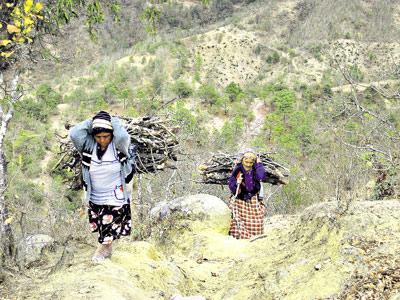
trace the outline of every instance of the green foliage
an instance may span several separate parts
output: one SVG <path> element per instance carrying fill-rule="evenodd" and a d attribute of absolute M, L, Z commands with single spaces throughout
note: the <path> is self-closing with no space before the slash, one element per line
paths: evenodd
<path fill-rule="evenodd" d="M 163 48 L 168 49 L 171 43 L 168 42 L 164 40 L 160 40 L 150 43 L 148 43 L 144 46 L 146 47 L 145 50 L 146 50 L 145 53 L 153 55 L 155 55 L 157 50 Z"/>
<path fill-rule="evenodd" d="M 315 58 L 319 61 L 322 62 L 322 45 L 311 45 L 309 49 L 309 50 L 314 57 Z"/>
<path fill-rule="evenodd" d="M 352 65 L 349 69 L 349 74 L 353 80 L 358 81 L 362 81 L 364 78 L 364 76 L 362 72 L 357 65 Z"/>
<path fill-rule="evenodd" d="M 146 75 L 151 75 L 155 73 L 156 72 L 162 71 L 163 67 L 163 64 L 160 59 L 155 59 L 157 60 L 151 59 L 150 58 L 144 70 Z M 158 69 L 158 67 L 161 67 L 161 69 Z"/>
<path fill-rule="evenodd" d="M 256 56 L 259 56 L 263 48 L 264 47 L 260 44 L 257 44 L 253 51 Z"/>
<path fill-rule="evenodd" d="M 195 115 L 192 114 L 191 110 L 187 109 L 185 106 L 183 101 L 178 101 L 173 112 L 173 120 L 180 126 L 183 131 L 187 134 L 199 133 L 200 127 L 199 121 L 198 120 Z"/>
<path fill-rule="evenodd" d="M 94 107 L 96 111 L 103 110 L 107 110 L 107 109 L 109 105 L 106 100 L 104 96 L 102 95 L 98 95 L 94 98 L 96 99 L 95 102 Z"/>
<path fill-rule="evenodd" d="M 194 65 L 195 71 L 194 78 L 197 82 L 201 82 L 200 74 L 202 65 L 203 64 L 203 60 L 200 54 L 196 54 L 194 62 L 195 61 Z"/>
<path fill-rule="evenodd" d="M 198 91 L 198 95 L 202 100 L 205 103 L 211 106 L 217 103 L 218 99 L 220 96 L 220 95 L 216 88 L 211 84 L 205 84 L 201 86 Z"/>
<path fill-rule="evenodd" d="M 179 98 L 186 98 L 190 97 L 193 93 L 193 90 L 188 83 L 182 80 L 179 80 L 173 85 L 172 90 Z"/>
<path fill-rule="evenodd" d="M 238 140 L 242 139 L 242 135 L 244 127 L 244 123 L 243 119 L 239 116 L 235 116 L 232 120 L 228 120 L 226 121 L 221 129 L 219 143 L 221 143 L 223 147 L 224 146 L 232 146 L 237 145 Z"/>
<path fill-rule="evenodd" d="M 36 204 L 41 204 L 45 198 L 45 195 L 41 187 L 31 181 L 26 179 L 25 174 L 17 171 L 13 175 L 11 183 L 6 191 L 6 197 L 15 201 L 19 202 L 26 207 L 28 203 L 32 202 Z M 11 205 L 13 206 L 16 204 L 14 203 Z"/>
<path fill-rule="evenodd" d="M 151 85 L 145 85 L 143 86 L 142 86 L 137 89 L 135 94 L 136 102 L 134 103 L 133 104 L 137 111 L 142 114 L 147 114 L 152 113 L 158 109 L 160 105 L 159 99 L 155 98 L 154 89 L 155 88 Z"/>
<path fill-rule="evenodd" d="M 159 21 L 161 15 L 161 11 L 155 6 L 147 6 L 142 13 L 140 17 L 143 23 L 144 21 L 146 31 L 151 35 L 155 35 L 156 33 L 156 28 Z"/>
<path fill-rule="evenodd" d="M 9 63 L 18 59 L 17 53 L 22 44 L 28 45 L 32 43 L 36 34 L 35 27 L 41 25 L 44 18 L 43 15 L 43 3 L 30 0 L 17 1 L 2 1 L 0 8 L 1 15 L 0 38 L 0 64 L 4 67 Z"/>
<path fill-rule="evenodd" d="M 254 119 L 254 115 L 252 110 L 251 108 L 251 104 L 243 101 L 240 101 L 236 102 L 230 103 L 230 111 L 229 115 L 232 116 L 239 116 L 244 120 L 251 121 Z"/>
<path fill-rule="evenodd" d="M 105 97 L 112 103 L 113 101 L 114 103 L 113 98 L 117 97 L 118 99 L 119 95 L 119 87 L 118 87 L 116 82 L 112 81 L 107 83 L 104 88 L 104 93 Z"/>
<path fill-rule="evenodd" d="M 19 170 L 25 173 L 25 175 L 34 178 L 41 172 L 40 166 L 38 162 L 43 159 L 46 152 L 46 147 L 48 143 L 48 139 L 44 126 L 39 124 L 33 124 L 29 126 L 29 120 L 25 119 L 24 121 L 26 127 L 32 127 L 29 129 L 20 128 L 17 133 L 12 131 L 14 135 L 12 141 L 6 144 L 6 154 L 7 158 L 10 162 L 9 167 L 9 172 L 13 172 Z M 37 134 L 38 127 L 42 130 Z"/>
<path fill-rule="evenodd" d="M 213 111 L 213 113 L 217 114 L 222 107 L 223 111 L 224 115 L 228 115 L 230 108 L 231 101 L 230 101 L 228 96 L 226 95 L 222 95 L 224 96 L 219 97 L 216 102 L 215 107 L 215 111 Z"/>
<path fill-rule="evenodd" d="M 285 89 L 285 87 L 278 83 L 279 84 L 266 84 L 262 86 L 257 86 L 252 89 L 252 93 L 254 93 L 254 96 L 265 100 L 269 97 L 271 97 L 273 96 L 275 92 Z"/>
<path fill-rule="evenodd" d="M 240 100 L 244 95 L 243 91 L 242 90 L 239 85 L 233 82 L 232 82 L 225 88 L 225 92 L 228 96 L 231 102 L 235 101 Z"/>
<path fill-rule="evenodd" d="M 174 69 L 172 77 L 175 79 L 177 79 L 187 71 L 189 62 L 188 57 L 189 54 L 187 49 L 183 46 L 179 44 L 171 50 L 172 53 L 177 60 L 177 64 L 175 69 Z"/>
<path fill-rule="evenodd" d="M 362 130 L 362 125 L 358 123 L 358 120 L 348 120 L 344 125 L 344 135 L 348 143 L 355 144 L 356 144 L 359 142 L 359 138 L 362 137 L 358 134 L 356 134 L 361 128 Z"/>
<path fill-rule="evenodd" d="M 151 84 L 153 92 L 153 95 L 161 95 L 163 90 L 164 83 L 164 79 L 162 74 L 157 73 L 157 74 L 154 75 L 152 79 Z"/>
<path fill-rule="evenodd" d="M 289 56 L 292 58 L 296 57 L 296 53 L 294 49 L 289 49 L 288 52 Z"/>
<path fill-rule="evenodd" d="M 328 96 L 332 96 L 332 92 L 331 87 L 329 84 L 323 84 L 325 85 L 319 84 L 318 84 L 310 86 L 306 85 L 302 85 L 300 86 L 300 90 L 302 93 L 302 97 L 305 101 L 306 104 L 311 104 L 316 102 L 324 97 Z"/>
<path fill-rule="evenodd" d="M 17 102 L 16 109 L 30 117 L 34 118 L 42 122 L 47 122 L 49 115 L 54 112 L 57 105 L 61 103 L 62 99 L 61 95 L 53 90 L 49 85 L 44 84 L 39 86 L 35 93 L 36 98 L 30 97 L 21 101 Z"/>
<path fill-rule="evenodd" d="M 369 88 L 368 86 L 364 92 L 364 97 L 367 103 L 367 104 L 371 105 L 372 104 L 379 104 L 381 99 L 381 96 L 376 90 L 369 86 Z"/>
<path fill-rule="evenodd" d="M 88 102 L 89 96 L 85 89 L 80 87 L 81 88 L 79 88 L 72 90 L 70 94 L 65 96 L 63 100 L 67 103 L 69 103 L 75 108 L 79 107 L 82 103 L 85 104 L 85 102 Z"/>
<path fill-rule="evenodd" d="M 110 1 L 110 10 L 112 15 L 115 22 L 119 22 L 120 20 L 120 15 L 121 7 L 119 3 L 116 2 L 118 1 Z"/>
<path fill-rule="evenodd" d="M 94 32 L 94 26 L 103 22 L 104 20 L 104 13 L 99 0 L 95 0 L 87 4 L 87 18 L 86 23 L 88 27 L 89 33 L 91 34 L 92 38 L 96 38 L 96 36 Z"/>
<path fill-rule="evenodd" d="M 312 144 L 315 138 L 312 131 L 312 127 L 314 118 L 314 114 L 303 110 L 295 109 L 296 101 L 296 97 L 293 91 L 278 85 L 276 86 L 267 85 L 262 88 L 260 92 L 271 97 L 275 110 L 267 115 L 265 121 L 261 140 L 265 139 L 265 135 L 269 141 L 282 147 L 299 155 L 305 155 L 310 153 Z M 254 141 L 254 143 L 260 143 L 260 138 Z"/>
<path fill-rule="evenodd" d="M 273 102 L 279 114 L 284 114 L 289 113 L 293 111 L 295 102 L 296 102 L 296 98 L 295 93 L 287 89 L 285 89 L 275 93 L 273 98 Z"/>
<path fill-rule="evenodd" d="M 374 52 L 370 51 L 368 51 L 367 55 L 368 59 L 372 62 L 375 62 L 377 60 L 377 56 Z"/>
<path fill-rule="evenodd" d="M 278 52 L 274 51 L 273 52 L 271 55 L 267 56 L 266 61 L 269 64 L 275 64 L 279 62 L 280 61 L 280 57 Z"/>
<path fill-rule="evenodd" d="M 301 178 L 296 178 L 295 180 L 291 180 L 290 184 L 283 186 L 283 191 L 286 197 L 290 202 L 287 204 L 289 205 L 288 209 L 293 210 L 295 210 L 294 211 L 300 207 L 304 207 L 310 203 L 312 199 L 307 199 L 307 195 L 303 190 L 304 183 L 302 182 Z"/>

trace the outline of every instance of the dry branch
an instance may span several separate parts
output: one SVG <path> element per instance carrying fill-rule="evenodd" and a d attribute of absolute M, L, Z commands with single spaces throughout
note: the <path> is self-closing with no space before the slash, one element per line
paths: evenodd
<path fill-rule="evenodd" d="M 202 183 L 211 184 L 227 184 L 228 180 L 230 176 L 238 156 L 232 154 L 218 153 L 213 155 L 206 163 L 201 164 L 198 168 L 202 176 Z M 267 176 L 266 182 L 275 185 L 288 183 L 289 170 L 282 165 L 274 161 L 271 157 L 271 153 L 259 153 L 259 157 L 264 166 L 266 170 Z"/>
<path fill-rule="evenodd" d="M 176 155 L 178 151 L 178 142 L 174 133 L 178 127 L 170 127 L 169 121 L 156 117 L 132 118 L 124 117 L 120 117 L 131 138 L 131 142 L 136 148 L 136 169 L 137 173 L 152 173 L 169 168 L 175 168 L 171 162 L 177 160 Z M 81 157 L 79 153 L 74 147 L 70 139 L 59 139 L 60 146 L 60 150 L 58 154 L 60 158 L 51 171 L 67 171 L 69 187 L 76 190 L 82 188 L 81 175 Z"/>

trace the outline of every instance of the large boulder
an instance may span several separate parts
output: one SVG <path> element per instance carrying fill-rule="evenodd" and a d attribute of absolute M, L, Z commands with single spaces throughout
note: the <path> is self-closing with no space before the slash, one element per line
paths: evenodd
<path fill-rule="evenodd" d="M 158 222 L 177 217 L 188 220 L 201 220 L 204 226 L 221 233 L 226 233 L 231 217 L 231 213 L 225 202 L 216 196 L 205 194 L 197 194 L 177 198 L 168 202 L 167 201 L 161 202 L 151 210 L 150 214 L 153 221 Z"/>
<path fill-rule="evenodd" d="M 54 239 L 50 236 L 43 234 L 37 234 L 35 235 L 30 235 L 21 241 L 18 246 L 17 259 L 19 265 L 23 266 L 28 267 L 37 262 L 41 260 L 43 253 L 44 249 L 51 249 L 54 244 Z"/>
<path fill-rule="evenodd" d="M 171 201 L 161 203 L 152 209 L 151 214 L 154 223 L 153 230 L 153 237 L 155 241 L 163 251 L 169 254 L 186 255 L 192 259 L 201 260 L 202 258 L 213 259 L 218 259 L 227 255 L 232 255 L 241 249 L 237 244 L 235 239 L 228 235 L 231 217 L 231 213 L 227 205 L 220 199 L 214 196 L 206 194 L 198 194 L 177 198 Z"/>

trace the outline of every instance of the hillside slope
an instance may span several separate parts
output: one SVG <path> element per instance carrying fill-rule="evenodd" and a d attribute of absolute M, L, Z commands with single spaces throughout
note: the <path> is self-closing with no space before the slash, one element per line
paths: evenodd
<path fill-rule="evenodd" d="M 74 249 L 74 259 L 61 269 L 47 278 L 27 282 L 8 297 L 36 299 L 108 299 L 169 299 L 173 294 L 192 295 L 202 295 L 209 299 L 344 299 L 363 296 L 367 299 L 386 299 L 400 295 L 400 283 L 396 266 L 400 260 L 400 229 L 398 221 L 400 217 L 400 201 L 367 202 L 356 202 L 345 212 L 339 213 L 335 203 L 322 203 L 308 208 L 299 216 L 276 216 L 265 220 L 266 229 L 264 236 L 251 240 L 235 240 L 224 233 L 229 223 L 229 211 L 204 217 L 207 211 L 198 211 L 175 224 L 174 228 L 162 245 L 155 241 L 143 242 L 120 242 L 112 259 L 103 264 L 94 266 L 90 264 L 90 248 L 81 246 Z M 207 194 L 195 196 L 207 198 Z"/>

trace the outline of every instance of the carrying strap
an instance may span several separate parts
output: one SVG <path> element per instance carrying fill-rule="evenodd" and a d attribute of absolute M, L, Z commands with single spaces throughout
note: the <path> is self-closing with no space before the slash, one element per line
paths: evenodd
<path fill-rule="evenodd" d="M 83 167 L 85 167 L 89 169 L 91 165 L 92 153 L 93 152 L 89 150 L 91 149 L 84 149 L 82 152 L 82 163 Z M 123 153 L 121 151 L 117 150 L 117 154 L 119 162 L 123 165 L 127 163 L 127 156 Z"/>

